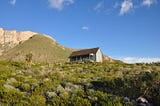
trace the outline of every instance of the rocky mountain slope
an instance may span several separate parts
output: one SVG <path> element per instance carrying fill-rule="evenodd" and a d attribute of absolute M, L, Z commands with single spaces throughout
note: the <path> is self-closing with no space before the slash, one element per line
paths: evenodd
<path fill-rule="evenodd" d="M 29 39 L 29 38 L 35 34 L 37 34 L 37 33 L 29 31 L 19 32 L 18 32 L 15 30 L 3 30 L 3 28 L 0 28 L 0 44 L 4 45 L 8 43 L 9 44 L 19 44 L 19 43 Z"/>
<path fill-rule="evenodd" d="M 3 28 L 0 28 L 0 55 L 5 51 L 9 50 L 9 49 L 14 47 L 19 44 L 27 40 L 35 34 L 37 34 L 37 33 L 29 31 L 19 32 L 18 32 L 15 30 L 3 30 Z"/>

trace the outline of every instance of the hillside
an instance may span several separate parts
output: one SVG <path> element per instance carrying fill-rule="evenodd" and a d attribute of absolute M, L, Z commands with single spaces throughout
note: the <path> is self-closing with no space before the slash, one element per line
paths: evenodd
<path fill-rule="evenodd" d="M 2 54 L 2 56 L 0 56 L 0 60 L 7 61 L 20 61 L 24 62 L 25 60 L 25 55 L 29 53 L 32 53 L 33 55 L 33 62 L 38 63 L 45 62 L 43 63 L 50 62 L 62 62 L 67 61 L 68 57 L 72 51 L 71 49 L 61 46 L 55 42 L 52 38 L 43 35 L 37 34 L 36 34 L 29 39 L 20 44 L 15 47 L 10 49 Z"/>
<path fill-rule="evenodd" d="M 3 106 L 65 106 L 160 106 L 160 63 L 150 64 L 135 64 L 113 63 L 83 63 L 79 64 L 75 63 L 55 63 L 47 65 L 43 64 L 34 64 L 30 69 L 26 69 L 24 63 L 12 62 L 0 62 L 0 105 Z"/>

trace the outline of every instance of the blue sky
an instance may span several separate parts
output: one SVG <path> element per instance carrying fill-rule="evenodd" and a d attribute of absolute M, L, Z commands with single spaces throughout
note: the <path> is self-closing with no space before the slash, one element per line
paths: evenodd
<path fill-rule="evenodd" d="M 160 0 L 0 0 L 0 27 L 6 30 L 11 30 L 24 31 L 29 30 L 43 34 L 51 35 L 59 44 L 72 48 L 85 48 L 100 47 L 103 53 L 113 58 L 122 60 L 126 62 L 141 62 L 160 61 Z"/>

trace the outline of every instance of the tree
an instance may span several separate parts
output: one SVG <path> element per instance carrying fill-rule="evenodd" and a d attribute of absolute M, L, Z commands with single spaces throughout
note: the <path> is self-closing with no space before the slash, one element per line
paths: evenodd
<path fill-rule="evenodd" d="M 30 68 L 31 66 L 33 54 L 31 53 L 27 54 L 26 55 L 26 60 L 25 58 L 27 66 L 28 67 Z"/>

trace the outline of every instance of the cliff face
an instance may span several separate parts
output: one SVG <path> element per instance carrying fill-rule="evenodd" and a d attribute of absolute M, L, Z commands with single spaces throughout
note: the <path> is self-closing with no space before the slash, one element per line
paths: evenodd
<path fill-rule="evenodd" d="M 8 50 L 14 47 L 22 42 L 26 41 L 27 40 L 34 35 L 37 34 L 37 33 L 29 31 L 19 32 L 18 32 L 15 30 L 3 30 L 1 27 L 0 29 L 0 54 L 1 56 L 3 52 Z"/>
<path fill-rule="evenodd" d="M 19 43 L 29 39 L 31 37 L 35 34 L 38 34 L 34 32 L 29 31 L 19 32 L 18 32 L 15 30 L 3 30 L 1 27 L 0 29 L 0 44 L 4 46 L 4 45 L 9 44 L 9 46 L 13 46 L 19 44 Z"/>

